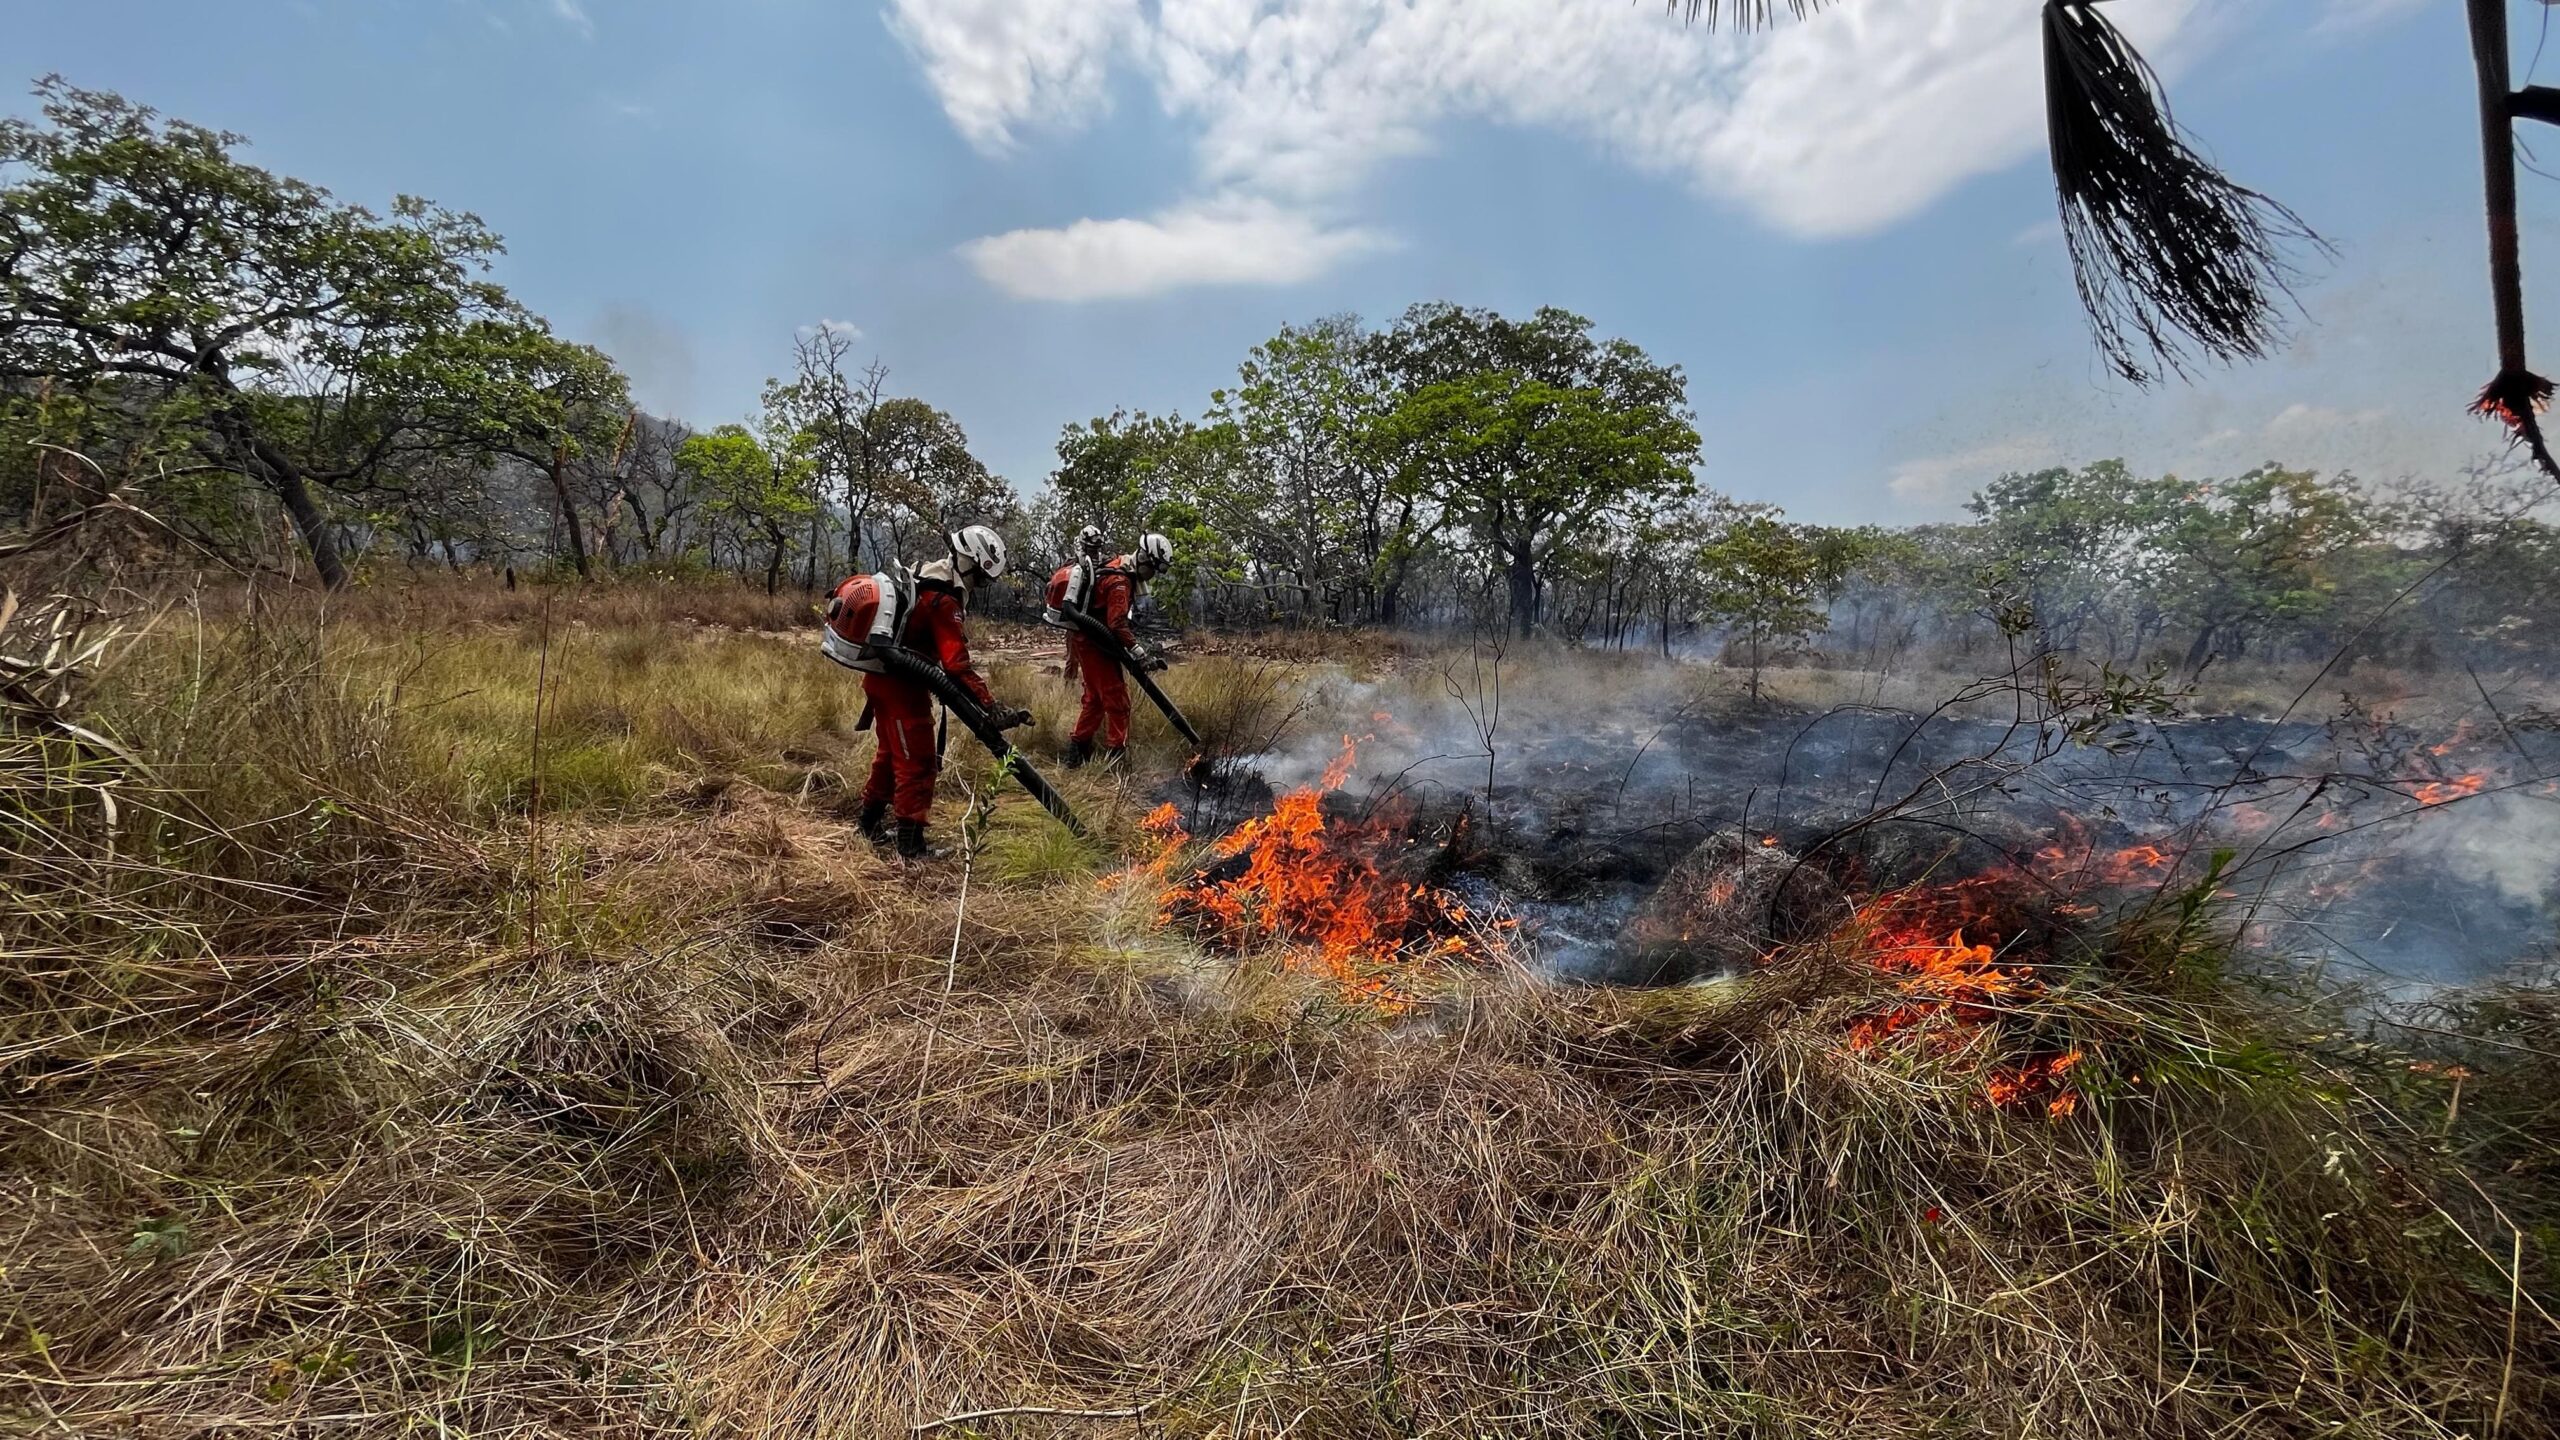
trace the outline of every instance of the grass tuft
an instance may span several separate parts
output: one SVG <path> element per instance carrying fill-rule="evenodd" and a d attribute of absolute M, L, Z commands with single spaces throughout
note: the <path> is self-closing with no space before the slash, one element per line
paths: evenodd
<path fill-rule="evenodd" d="M 108 675 L 96 715 L 158 778 L 53 738 L 0 732 L 0 1214 L 0 1417 L 31 1432 L 897 1435 L 961 1412 L 1040 1406 L 947 1433 L 1488 1435 L 2549 1437 L 2560 1432 L 2548 977 L 2448 1000 L 2421 1030 L 2393 1031 L 2261 986 L 2208 925 L 2132 931 L 2049 983 L 2034 1012 L 1951 1050 L 1856 1051 L 1842 1034 L 1891 990 L 1861 958 L 1815 943 L 1717 988 L 1632 992 L 1555 988 L 1516 968 L 1457 978 L 1396 1017 L 1359 1008 L 1269 954 L 1214 960 L 1154 924 L 1144 887 L 1103 885 L 1166 771 L 1161 738 L 1134 772 L 1066 777 L 1102 841 L 1076 843 L 1004 793 L 961 904 L 957 866 L 905 871 L 851 834 L 841 787 L 867 763 L 856 688 L 796 642 L 597 612 L 640 602 L 616 589 L 580 629 L 476 600 L 426 642 L 376 615 L 237 607 L 162 625 Z M 1377 689 L 1382 680 L 1240 653 L 1175 671 L 1187 705 L 1226 738 L 1273 735 L 1310 682 Z M 2050 1120 L 1985 1104 L 1982 1067 L 2064 1039 L 2091 1047 L 2080 1112 Z M 1026 644 L 996 676 L 1055 724 L 1065 688 Z M 1523 683 L 1585 685 L 1613 660 Z M 955 744 L 955 787 L 984 764 Z"/>

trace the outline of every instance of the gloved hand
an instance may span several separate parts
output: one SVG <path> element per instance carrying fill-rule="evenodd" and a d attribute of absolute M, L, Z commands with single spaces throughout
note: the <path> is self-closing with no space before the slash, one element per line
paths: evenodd
<path fill-rule="evenodd" d="M 1035 718 L 1029 709 L 1010 709 L 998 708 L 990 717 L 998 730 L 1010 730 L 1031 724 Z"/>
<path fill-rule="evenodd" d="M 1142 670 L 1152 673 L 1163 672 L 1168 666 L 1168 662 L 1159 654 L 1142 644 L 1131 648 L 1128 653 L 1132 664 Z"/>

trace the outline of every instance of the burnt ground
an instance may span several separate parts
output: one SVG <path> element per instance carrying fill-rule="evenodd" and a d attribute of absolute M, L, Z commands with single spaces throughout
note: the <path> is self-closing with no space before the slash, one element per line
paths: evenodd
<path fill-rule="evenodd" d="M 2122 724 L 2084 744 L 2052 727 L 1864 708 L 1816 713 L 1770 708 L 1660 722 L 1575 712 L 1515 722 L 1499 736 L 1488 804 L 1483 748 L 1381 728 L 1330 811 L 1404 826 L 1431 878 L 1514 915 L 1558 975 L 1597 983 L 1670 984 L 1728 971 L 1775 938 L 1838 918 L 1848 897 L 2008 869 L 2078 913 L 2105 912 L 2201 879 L 2224 851 L 2217 892 L 2263 948 L 2316 965 L 2357 969 L 2392 991 L 2467 981 L 2552 949 L 2560 918 L 2560 734 L 2503 727 L 2433 738 L 2381 721 L 2279 723 L 2229 715 Z M 1268 807 L 1272 790 L 1249 760 L 1182 794 L 1194 834 L 1211 833 Z"/>

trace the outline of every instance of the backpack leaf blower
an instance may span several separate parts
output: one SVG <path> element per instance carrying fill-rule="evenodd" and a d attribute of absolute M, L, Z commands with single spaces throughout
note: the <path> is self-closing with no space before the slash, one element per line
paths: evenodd
<path fill-rule="evenodd" d="M 1082 838 L 1090 833 L 1060 795 L 1012 743 L 980 704 L 939 666 L 901 646 L 877 646 L 869 653 L 887 672 L 925 688 L 941 702 L 947 714 L 957 717 L 1016 782 L 1073 834 Z"/>
<path fill-rule="evenodd" d="M 1095 644 L 1139 686 L 1182 738 L 1196 749 L 1203 743 L 1197 731 L 1156 682 L 1152 673 L 1134 661 L 1102 619 L 1078 607 L 1061 607 L 1057 612 Z"/>

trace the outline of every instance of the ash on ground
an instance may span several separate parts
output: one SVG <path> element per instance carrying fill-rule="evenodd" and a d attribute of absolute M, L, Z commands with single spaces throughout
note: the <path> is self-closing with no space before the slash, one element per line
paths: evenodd
<path fill-rule="evenodd" d="M 1181 786 L 1194 834 L 1208 835 L 1268 808 L 1274 789 L 1306 784 L 1347 737 L 1358 740 L 1358 763 L 1333 807 L 1364 814 L 1395 805 L 1441 884 L 1521 920 L 1520 935 L 1560 979 L 1654 986 L 1715 979 L 1752 962 L 1799 911 L 1839 915 L 1843 894 L 2012 868 L 2033 870 L 2074 913 L 2088 914 L 2197 882 L 2219 854 L 2218 897 L 2264 947 L 2315 966 L 2360 970 L 2379 989 L 2403 994 L 2473 980 L 2550 952 L 2560 927 L 2560 739 L 2549 731 L 2428 737 L 2379 721 L 2344 724 L 2212 716 L 2118 725 L 2093 746 L 2045 726 L 1857 707 L 1817 713 L 1758 707 L 1714 714 L 1683 705 L 1663 719 L 1577 695 L 1572 703 L 1506 713 L 1492 755 L 1447 714 L 1407 704 L 1355 737 L 1308 735 L 1297 746 L 1222 764 L 1209 784 Z"/>

